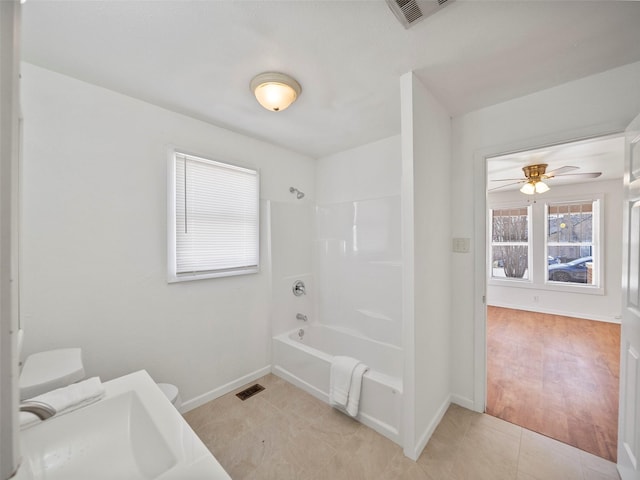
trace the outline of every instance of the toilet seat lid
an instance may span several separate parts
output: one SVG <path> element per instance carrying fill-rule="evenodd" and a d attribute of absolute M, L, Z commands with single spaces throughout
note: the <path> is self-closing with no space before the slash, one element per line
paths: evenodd
<path fill-rule="evenodd" d="M 177 398 L 178 394 L 178 389 L 175 385 L 163 383 L 159 383 L 158 386 L 162 391 L 166 397 L 170 400 L 171 403 L 174 403 Z"/>

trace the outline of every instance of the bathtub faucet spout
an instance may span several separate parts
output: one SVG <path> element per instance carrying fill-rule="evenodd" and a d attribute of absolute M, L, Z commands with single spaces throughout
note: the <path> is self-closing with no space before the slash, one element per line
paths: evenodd
<path fill-rule="evenodd" d="M 296 319 L 299 320 L 301 320 L 305 322 L 308 320 L 307 316 L 303 314 L 299 313 L 296 315 Z"/>

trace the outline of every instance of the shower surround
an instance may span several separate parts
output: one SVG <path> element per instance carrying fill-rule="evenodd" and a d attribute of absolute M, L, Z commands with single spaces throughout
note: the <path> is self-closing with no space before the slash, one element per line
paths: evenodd
<path fill-rule="evenodd" d="M 329 368 L 332 355 L 345 355 L 357 358 L 372 367 L 363 380 L 360 420 L 396 442 L 401 443 L 403 378 L 402 311 L 401 182 L 400 137 L 392 137 L 318 160 L 316 171 L 316 198 L 271 204 L 273 287 L 272 332 L 272 368 L 274 372 L 321 399 L 328 400 Z M 292 285 L 298 280 L 305 281 L 306 294 L 293 296 Z M 295 320 L 299 313 L 309 321 Z M 298 335 L 301 328 L 306 332 L 302 338 Z"/>

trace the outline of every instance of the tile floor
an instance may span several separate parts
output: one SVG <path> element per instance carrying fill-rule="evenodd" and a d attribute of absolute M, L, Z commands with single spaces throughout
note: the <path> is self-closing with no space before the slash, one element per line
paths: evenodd
<path fill-rule="evenodd" d="M 256 381 L 266 389 L 243 402 L 233 392 L 186 413 L 185 418 L 234 480 L 251 479 L 270 480 L 359 480 L 396 480 L 504 480 L 619 480 L 613 463 L 559 442 L 490 416 L 470 411 L 452 404 L 418 461 L 414 462 L 404 456 L 399 446 L 274 375 L 268 375 Z"/>

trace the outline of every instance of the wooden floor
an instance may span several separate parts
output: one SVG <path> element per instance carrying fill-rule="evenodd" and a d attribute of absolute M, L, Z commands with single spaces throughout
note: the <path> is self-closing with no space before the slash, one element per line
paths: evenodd
<path fill-rule="evenodd" d="M 537 432 L 615 462 L 617 454 L 617 437 L 619 369 L 620 325 L 559 316 L 494 307 L 488 307 L 487 318 L 487 404 L 486 413 Z"/>

